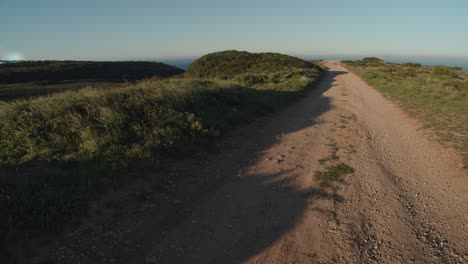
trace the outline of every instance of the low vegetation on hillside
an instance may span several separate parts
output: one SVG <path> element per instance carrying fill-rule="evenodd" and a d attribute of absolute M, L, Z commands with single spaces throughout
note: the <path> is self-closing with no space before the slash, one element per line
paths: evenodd
<path fill-rule="evenodd" d="M 260 55 L 231 51 L 226 53 L 216 53 L 197 60 L 186 75 L 165 79 L 152 79 L 114 89 L 94 89 L 90 88 L 27 100 L 18 100 L 0 104 L 0 167 L 2 171 L 0 194 L 0 225 L 1 229 L 24 227 L 57 228 L 65 220 L 84 212 L 89 201 L 98 194 L 102 186 L 118 174 L 113 168 L 131 167 L 139 161 L 146 160 L 151 161 L 158 160 L 170 154 L 198 151 L 203 142 L 208 142 L 233 128 L 238 124 L 252 119 L 261 114 L 269 113 L 304 94 L 319 78 L 322 69 L 312 63 L 288 56 L 272 53 Z M 233 65 L 243 65 L 246 60 L 249 66 L 239 69 L 223 68 L 223 58 Z"/>
<path fill-rule="evenodd" d="M 468 169 L 468 72 L 459 67 L 438 66 L 430 67 L 415 63 L 394 64 L 377 59 L 364 59 L 357 61 L 344 61 L 345 65 L 387 96 L 395 100 L 413 115 L 423 120 L 425 126 L 433 130 L 441 141 L 452 144 L 466 155 L 465 165 Z"/>
<path fill-rule="evenodd" d="M 0 101 L 6 102 L 15 100 L 20 99 L 30 99 L 35 97 L 44 96 L 48 95 L 55 94 L 67 91 L 77 91 L 84 88 L 105 89 L 110 89 L 118 87 L 122 87 L 127 86 L 127 83 L 121 82 L 111 82 L 80 81 L 76 82 L 50 83 L 49 84 L 32 82 L 34 83 L 24 83 L 12 84 L 0 85 Z"/>
<path fill-rule="evenodd" d="M 187 70 L 186 75 L 197 78 L 209 78 L 225 80 L 232 79 L 247 85 L 255 85 L 281 83 L 291 79 L 298 79 L 294 77 L 307 77 L 312 73 L 312 79 L 314 72 L 320 68 L 313 63 L 289 56 L 276 53 L 254 53 L 235 51 L 224 51 L 206 55 L 195 61 L 191 64 Z"/>

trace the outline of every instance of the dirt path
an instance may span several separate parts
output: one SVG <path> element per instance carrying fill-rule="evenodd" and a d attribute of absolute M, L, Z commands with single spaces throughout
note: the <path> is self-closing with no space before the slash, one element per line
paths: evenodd
<path fill-rule="evenodd" d="M 64 263 L 198 263 L 468 263 L 468 173 L 461 169 L 460 157 L 431 140 L 413 119 L 409 118 L 394 105 L 337 62 L 326 62 L 329 69 L 320 87 L 301 101 L 270 118 L 261 120 L 240 129 L 222 143 L 222 152 L 175 164 L 166 170 L 190 179 L 180 186 L 165 189 L 158 195 L 148 195 L 136 209 L 112 224 L 102 222 L 69 234 L 61 243 L 55 254 Z M 325 171 L 327 167 L 343 163 L 353 168 L 355 172 L 341 176 L 343 181 L 332 182 L 330 186 L 319 185 L 314 175 L 318 171 Z"/>

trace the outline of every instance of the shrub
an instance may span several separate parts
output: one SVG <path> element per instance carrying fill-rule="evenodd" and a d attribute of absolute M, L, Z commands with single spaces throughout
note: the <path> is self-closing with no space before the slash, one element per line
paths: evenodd
<path fill-rule="evenodd" d="M 460 80 L 450 80 L 443 83 L 444 87 L 448 87 L 456 90 L 460 92 L 467 91 L 468 91 L 468 80 L 458 81 Z"/>
<path fill-rule="evenodd" d="M 409 67 L 418 68 L 423 66 L 419 63 L 403 63 L 402 66 Z"/>
<path fill-rule="evenodd" d="M 381 63 L 385 61 L 381 59 L 376 57 L 366 57 L 361 60 L 361 61 L 365 63 Z"/>
<path fill-rule="evenodd" d="M 454 69 L 452 67 L 442 66 L 435 66 L 432 71 L 432 74 L 435 76 L 439 77 L 454 78 L 458 78 L 458 76 Z"/>
<path fill-rule="evenodd" d="M 410 78 L 418 76 L 416 70 L 412 67 L 410 68 L 402 68 L 397 71 L 396 72 L 397 77 L 402 78 Z"/>

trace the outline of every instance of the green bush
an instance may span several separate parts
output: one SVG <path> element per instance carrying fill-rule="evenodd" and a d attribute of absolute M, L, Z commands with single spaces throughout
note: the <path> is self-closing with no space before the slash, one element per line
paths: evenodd
<path fill-rule="evenodd" d="M 361 61 L 365 63 L 380 63 L 385 62 L 381 59 L 376 57 L 366 57 L 361 60 Z"/>
<path fill-rule="evenodd" d="M 449 88 L 454 89 L 460 92 L 468 92 L 468 80 L 462 80 L 464 81 L 456 80 L 448 80 L 443 83 L 444 87 L 448 87 Z"/>
<path fill-rule="evenodd" d="M 409 68 L 403 68 L 398 70 L 396 73 L 399 78 L 409 78 L 416 77 L 417 75 L 417 73 L 414 67 L 413 66 Z"/>
<path fill-rule="evenodd" d="M 435 76 L 439 77 L 454 78 L 458 78 L 458 76 L 454 68 L 445 66 L 435 66 L 432 71 L 432 74 Z"/>
<path fill-rule="evenodd" d="M 423 66 L 419 63 L 403 63 L 402 66 L 408 67 L 419 68 Z"/>

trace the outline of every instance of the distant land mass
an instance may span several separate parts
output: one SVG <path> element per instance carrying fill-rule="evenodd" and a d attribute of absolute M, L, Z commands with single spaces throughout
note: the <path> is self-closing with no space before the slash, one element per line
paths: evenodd
<path fill-rule="evenodd" d="M 167 64 L 185 70 L 187 70 L 191 63 L 197 59 L 199 57 L 192 57 L 188 58 L 173 59 L 159 60 L 155 60 L 155 62 L 159 62 Z"/>
<path fill-rule="evenodd" d="M 455 66 L 465 68 L 463 69 L 468 70 L 468 58 L 441 57 L 431 56 L 424 57 L 420 56 L 402 56 L 376 55 L 372 57 L 377 57 L 384 60 L 388 62 L 397 63 L 405 63 L 409 62 L 418 63 L 425 65 L 432 66 L 442 65 L 449 66 Z M 325 55 L 323 56 L 301 56 L 302 59 L 311 60 L 319 59 L 328 60 L 357 60 L 368 56 L 358 55 Z"/>
<path fill-rule="evenodd" d="M 161 78 L 170 77 L 175 75 L 182 74 L 184 70 L 167 64 L 147 61 L 122 61 L 118 62 L 102 61 L 20 61 L 11 62 L 0 61 L 0 101 L 12 100 L 20 98 L 29 98 L 71 90 L 79 90 L 86 87 L 118 87 L 124 85 L 129 82 L 134 82 L 148 78 L 156 77 Z"/>
<path fill-rule="evenodd" d="M 430 66 L 442 65 L 451 66 L 456 66 L 464 68 L 466 70 L 468 70 L 468 58 L 459 58 L 437 57 L 421 57 L 387 56 L 375 56 L 389 62 L 398 63 L 403 63 L 410 62 L 419 63 Z M 322 56 L 298 56 L 301 58 L 307 60 L 314 60 L 318 59 L 329 60 L 352 60 L 361 59 L 367 56 L 357 56 L 335 55 L 326 55 Z M 197 59 L 196 57 L 187 58 L 167 59 L 158 61 L 186 70 L 193 61 Z"/>
<path fill-rule="evenodd" d="M 163 77 L 169 77 L 174 75 L 184 73 L 181 69 L 173 66 L 158 62 L 128 61 L 67 61 L 19 61 L 14 63 L 10 63 L 0 64 L 0 84 L 8 84 L 40 81 L 47 82 L 80 81 L 110 81 L 121 82 L 139 80 L 156 76 Z"/>

